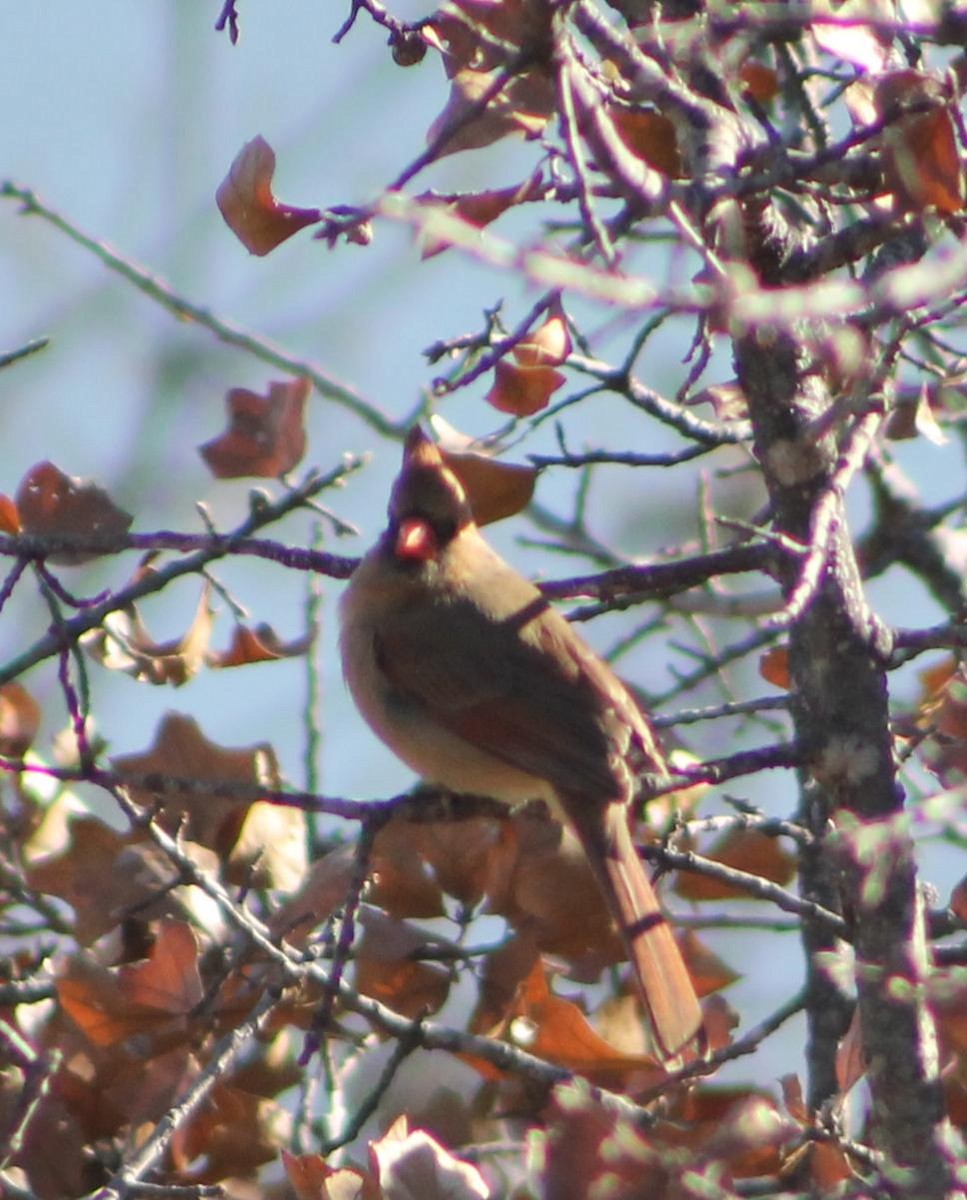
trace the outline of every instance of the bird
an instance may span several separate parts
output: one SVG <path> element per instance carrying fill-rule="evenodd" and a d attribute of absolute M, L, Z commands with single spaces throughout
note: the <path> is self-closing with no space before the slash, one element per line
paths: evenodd
<path fill-rule="evenodd" d="M 703 1019 L 693 983 L 633 840 L 629 819 L 643 776 L 667 777 L 667 763 L 646 715 L 627 687 L 538 589 L 493 549 L 479 531 L 467 493 L 433 441 L 417 423 L 406 436 L 401 469 L 390 492 L 387 527 L 353 572 L 340 604 L 340 645 L 345 681 L 359 712 L 378 737 L 426 783 L 457 793 L 488 797 L 513 807 L 539 798 L 577 837 L 625 945 L 657 1053 L 666 1062 L 694 1045 Z"/>

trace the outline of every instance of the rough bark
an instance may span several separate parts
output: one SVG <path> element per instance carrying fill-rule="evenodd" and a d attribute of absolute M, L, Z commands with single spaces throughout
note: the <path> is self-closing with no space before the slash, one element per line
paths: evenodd
<path fill-rule="evenodd" d="M 816 589 L 790 629 L 789 652 L 797 736 L 807 757 L 810 785 L 802 806 L 814 831 L 824 836 L 821 862 L 803 862 L 807 891 L 835 872 L 843 910 L 852 926 L 858 1010 L 878 1143 L 902 1171 L 910 1195 L 940 1197 L 952 1194 L 954 1158 L 939 1085 L 935 1037 L 923 990 L 928 965 L 912 844 L 903 827 L 903 795 L 897 781 L 891 746 L 884 640 L 867 605 L 835 478 L 840 451 L 831 434 L 815 436 L 830 401 L 817 375 L 804 372 L 801 349 L 791 336 L 750 334 L 736 341 L 735 360 L 755 431 L 755 447 L 769 491 L 775 528 L 810 546 L 820 505 L 828 512 L 824 566 Z M 810 986 L 810 1096 L 814 1104 L 833 1094 L 836 1084 L 829 1050 L 844 1019 L 841 998 L 813 967 Z M 788 597 L 800 581 L 794 563 L 781 581 Z M 807 929 L 806 951 L 830 948 Z"/>

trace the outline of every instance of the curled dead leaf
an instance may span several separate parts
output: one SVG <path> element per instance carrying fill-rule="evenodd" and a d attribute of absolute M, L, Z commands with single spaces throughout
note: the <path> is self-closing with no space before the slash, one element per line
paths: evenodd
<path fill-rule="evenodd" d="M 83 945 L 89 945 L 117 926 L 121 914 L 136 910 L 144 921 L 166 915 L 187 916 L 198 897 L 190 895 L 193 889 L 178 889 L 179 874 L 164 854 L 139 833 L 122 835 L 94 817 L 74 816 L 50 849 L 53 830 L 42 827 L 30 846 L 36 858 L 27 871 L 30 886 L 39 892 L 62 899 L 74 909 L 73 936 Z M 219 867 L 215 855 L 197 845 L 185 842 L 186 851 L 199 867 L 210 872 Z"/>
<path fill-rule="evenodd" d="M 483 229 L 513 206 L 542 198 L 544 192 L 542 173 L 539 171 L 518 186 L 460 195 L 443 200 L 431 194 L 425 194 L 417 198 L 422 205 L 438 207 L 478 229 Z M 451 244 L 447 239 L 427 236 L 420 257 L 427 259 L 445 251 Z"/>
<path fill-rule="evenodd" d="M 400 1014 L 414 1019 L 440 1010 L 449 995 L 451 981 L 449 972 L 438 963 L 420 961 L 418 955 L 428 944 L 428 936 L 409 923 L 365 905 L 359 912 L 358 919 L 363 934 L 354 951 L 356 966 L 356 986 L 360 992 L 387 1005 Z"/>
<path fill-rule="evenodd" d="M 748 401 L 738 381 L 733 380 L 723 383 L 710 385 L 688 396 L 684 402 L 689 406 L 696 406 L 706 403 L 710 405 L 717 419 L 723 422 L 748 419 Z"/>
<path fill-rule="evenodd" d="M 268 661 L 275 661 L 304 654 L 312 644 L 312 636 L 307 636 L 284 643 L 270 625 L 262 623 L 254 628 L 240 624 L 235 626 L 230 646 L 225 651 L 211 652 L 206 656 L 207 665 L 221 669 Z"/>
<path fill-rule="evenodd" d="M 466 492 L 478 525 L 484 525 L 513 515 L 523 510 L 531 500 L 539 472 L 536 467 L 504 462 L 496 458 L 497 448 L 481 443 L 456 429 L 437 413 L 429 419 L 438 439 L 438 448 L 447 466 L 459 479 Z"/>
<path fill-rule="evenodd" d="M 319 221 L 321 214 L 317 208 L 300 208 L 278 202 L 271 190 L 276 164 L 275 152 L 264 138 L 257 136 L 243 146 L 233 161 L 225 178 L 216 191 L 216 203 L 226 223 L 250 253 L 262 257 L 303 228 Z"/>
<path fill-rule="evenodd" d="M 915 397 L 901 397 L 889 415 L 884 432 L 892 440 L 904 440 L 923 437 L 934 445 L 945 445 L 949 440 L 939 423 L 932 407 L 930 391 L 925 385 L 920 388 Z"/>
<path fill-rule="evenodd" d="M 259 788 L 278 788 L 279 770 L 274 750 L 266 743 L 246 747 L 226 748 L 207 740 L 194 718 L 170 711 L 163 719 L 151 747 L 142 753 L 114 756 L 111 764 L 119 774 L 134 777 L 129 789 L 138 804 L 160 805 L 160 821 L 167 830 L 214 849 L 224 860 L 229 858 L 240 835 L 247 812 L 252 807 Z M 192 780 L 193 790 L 184 790 L 181 780 Z"/>
<path fill-rule="evenodd" d="M 213 611 L 210 604 L 210 584 L 205 583 L 191 625 L 181 637 L 161 643 L 153 641 L 135 605 L 108 614 L 100 626 L 83 635 L 81 641 L 92 658 L 108 669 L 121 671 L 140 681 L 158 685 L 181 686 L 196 675 L 204 664 L 213 624 Z"/>
<path fill-rule="evenodd" d="M 499 70 L 481 70 L 465 66 L 451 77 L 451 90 L 446 105 L 429 129 L 427 139 L 429 144 L 441 144 L 436 156 L 441 157 L 468 149 L 481 149 L 515 132 L 529 138 L 539 137 L 556 111 L 556 92 L 550 76 L 541 71 L 535 70 L 512 77 L 481 111 L 479 105 L 502 74 Z"/>
<path fill-rule="evenodd" d="M 267 394 L 260 395 L 243 388 L 232 388 L 225 397 L 228 414 L 228 427 L 222 434 L 201 446 L 199 452 L 216 478 L 236 478 L 246 476 L 275 478 L 285 474 L 298 464 L 305 452 L 306 440 L 303 411 L 312 386 L 306 377 L 270 383 Z"/>
<path fill-rule="evenodd" d="M 651 1055 L 622 1052 L 597 1032 L 577 1005 L 550 991 L 543 965 L 539 960 L 519 988 L 513 1004 L 505 1019 L 491 1035 L 505 1038 L 538 1057 L 603 1083 L 626 1082 L 633 1076 L 638 1087 L 661 1083 L 666 1073 Z"/>

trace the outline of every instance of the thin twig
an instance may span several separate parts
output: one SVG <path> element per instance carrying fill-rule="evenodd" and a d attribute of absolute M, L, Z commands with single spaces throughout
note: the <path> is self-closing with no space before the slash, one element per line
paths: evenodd
<path fill-rule="evenodd" d="M 155 573 L 146 573 L 127 587 L 114 592 L 101 603 L 85 609 L 36 641 L 34 645 L 0 668 L 0 684 L 8 682 L 38 662 L 57 653 L 64 644 L 76 643 L 83 633 L 100 625 L 108 615 L 166 587 L 173 579 L 201 571 L 211 562 L 234 552 L 255 530 L 279 519 L 322 490 L 339 482 L 348 474 L 361 466 L 363 460 L 351 458 L 324 476 L 312 475 L 299 487 L 287 493 L 273 504 L 260 503 L 253 505 L 248 517 L 231 533 L 218 538 L 208 537 L 193 554 L 169 564 Z M 0 538 L 0 554 L 6 546 L 14 553 L 23 554 L 26 543 L 18 539 Z M 307 550 L 282 554 L 281 560 L 287 563 L 302 556 L 312 556 Z M 34 556 L 43 557 L 46 543 L 34 541 Z M 331 557 L 330 564 L 340 561 Z"/>
<path fill-rule="evenodd" d="M 224 343 L 235 346 L 263 362 L 293 375 L 307 377 L 321 395 L 348 410 L 381 435 L 394 438 L 400 437 L 406 430 L 350 389 L 327 374 L 317 364 L 290 354 L 282 347 L 190 301 L 149 270 L 84 232 L 65 217 L 41 201 L 35 192 L 12 181 L 0 182 L 0 197 L 19 201 L 25 214 L 39 216 L 96 257 L 107 267 L 180 320 L 187 320 L 206 329 Z"/>
<path fill-rule="evenodd" d="M 280 992 L 274 987 L 266 986 L 264 993 L 250 1015 L 221 1039 L 214 1049 L 204 1069 L 190 1088 L 157 1123 L 146 1141 L 121 1168 L 109 1183 L 95 1194 L 94 1200 L 125 1200 L 133 1195 L 132 1186 L 142 1183 L 141 1177 L 153 1167 L 165 1153 L 175 1133 L 200 1106 L 216 1083 L 225 1079 L 235 1062 L 268 1021 L 278 1003 Z"/>

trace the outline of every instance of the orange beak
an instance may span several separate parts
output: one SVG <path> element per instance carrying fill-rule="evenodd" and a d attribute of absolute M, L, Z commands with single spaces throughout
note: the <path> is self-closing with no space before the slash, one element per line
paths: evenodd
<path fill-rule="evenodd" d="M 427 562 L 436 556 L 438 549 L 437 539 L 430 525 L 424 518 L 410 517 L 401 521 L 397 535 L 394 549 L 396 557 L 405 560 Z"/>

